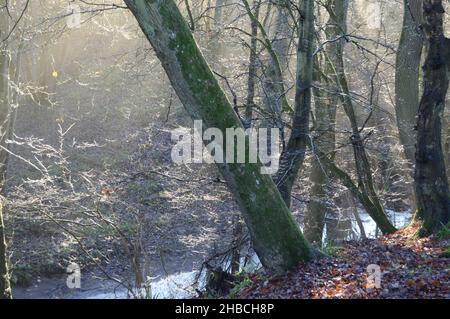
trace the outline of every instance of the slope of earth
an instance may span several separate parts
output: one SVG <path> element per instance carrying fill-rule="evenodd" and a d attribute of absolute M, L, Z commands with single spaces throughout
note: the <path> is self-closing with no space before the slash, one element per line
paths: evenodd
<path fill-rule="evenodd" d="M 355 241 L 345 242 L 335 256 L 320 259 L 307 264 L 303 264 L 283 277 L 271 278 L 262 278 L 256 275 L 251 278 L 253 282 L 251 286 L 240 293 L 239 298 L 321 298 L 340 298 L 344 299 L 357 298 L 450 298 L 450 260 L 448 256 L 449 239 L 441 240 L 434 238 L 428 238 L 418 239 L 413 237 L 417 227 L 409 227 L 391 235 L 385 236 L 375 240 Z M 376 271 L 379 266 L 381 276 L 377 277 Z"/>

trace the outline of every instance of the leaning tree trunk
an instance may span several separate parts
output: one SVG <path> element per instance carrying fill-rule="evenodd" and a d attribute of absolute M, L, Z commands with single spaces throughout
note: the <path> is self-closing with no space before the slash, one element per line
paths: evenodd
<path fill-rule="evenodd" d="M 331 174 L 337 178 L 351 191 L 354 196 L 358 198 L 368 213 L 383 233 L 391 233 L 396 231 L 396 229 L 389 220 L 386 215 L 380 200 L 375 190 L 370 163 L 367 154 L 364 143 L 364 139 L 360 132 L 345 72 L 345 68 L 343 54 L 343 43 L 339 41 L 334 41 L 336 48 L 333 59 L 329 59 L 334 65 L 335 74 L 334 78 L 338 86 L 339 99 L 340 99 L 350 123 L 352 131 L 352 135 L 350 140 L 352 144 L 358 181 L 358 187 L 355 185 L 350 176 L 336 166 L 331 159 L 329 159 L 323 151 L 316 149 L 315 152 L 319 159 L 323 161 L 325 166 L 330 170 Z M 335 6 L 330 4 L 326 7 L 331 17 L 336 17 Z M 346 0 L 339 0 L 344 8 Z M 339 28 L 342 34 L 346 29 Z"/>
<path fill-rule="evenodd" d="M 354 110 L 345 73 L 343 57 L 343 52 L 341 51 L 339 55 L 338 64 L 336 67 L 338 82 L 341 88 L 343 94 L 340 97 L 344 106 L 344 110 L 350 122 L 352 129 L 352 135 L 350 139 L 353 149 L 354 156 L 359 188 L 364 195 L 369 199 L 372 204 L 372 210 L 367 212 L 377 224 L 377 225 L 384 234 L 395 232 L 396 229 L 389 220 L 386 215 L 382 204 L 375 189 L 371 167 L 364 143 L 364 137 L 361 135 Z"/>
<path fill-rule="evenodd" d="M 443 16 L 445 12 L 441 0 L 424 0 L 424 28 L 427 38 L 428 51 L 424 66 L 424 91 L 419 108 L 417 124 L 417 140 L 415 178 L 415 185 L 417 204 L 417 217 L 424 222 L 419 235 L 427 235 L 435 232 L 450 221 L 450 198 L 449 187 L 445 167 L 445 163 L 441 140 L 441 120 L 445 106 L 445 101 L 449 83 L 450 57 L 450 40 L 444 36 L 443 27 Z"/>
<path fill-rule="evenodd" d="M 136 18 L 142 30 L 151 44 L 162 64 L 176 92 L 193 120 L 203 120 L 203 127 L 215 127 L 223 131 L 229 128 L 243 128 L 241 123 L 198 48 L 192 35 L 187 25 L 173 0 L 158 1 L 144 0 L 124 0 L 127 5 Z M 218 168 L 226 180 L 231 191 L 238 203 L 250 233 L 254 247 L 264 267 L 270 271 L 280 273 L 310 258 L 310 248 L 277 190 L 269 175 L 261 174 L 261 165 L 248 163 L 242 164 L 227 163 L 223 164 L 217 163 Z"/>
<path fill-rule="evenodd" d="M 280 168 L 275 178 L 279 190 L 288 208 L 291 203 L 291 192 L 299 171 L 304 161 L 307 146 L 309 145 L 309 120 L 311 108 L 311 104 L 313 71 L 314 25 L 314 0 L 300 0 L 299 9 L 299 42 L 297 52 L 297 73 L 295 103 L 295 109 L 292 124 L 292 130 L 287 144 L 280 157 Z"/>
<path fill-rule="evenodd" d="M 404 0 L 404 14 L 402 31 L 396 57 L 395 98 L 395 108 L 400 141 L 404 149 L 405 156 L 411 166 L 415 160 L 415 133 L 414 128 L 416 124 L 416 117 L 419 106 L 419 75 L 423 43 L 423 34 L 420 28 L 422 23 L 422 0 Z"/>
<path fill-rule="evenodd" d="M 365 142 L 358 125 L 349 88 L 345 71 L 343 52 L 343 47 L 341 43 L 338 43 L 338 56 L 336 60 L 337 64 L 335 65 L 336 71 L 336 79 L 341 91 L 340 98 L 342 102 L 344 110 L 350 122 L 352 133 L 350 140 L 352 144 L 359 187 L 362 193 L 369 199 L 372 204 L 372 211 L 367 212 L 374 220 L 383 233 L 391 233 L 396 231 L 396 229 L 389 220 L 386 215 L 380 200 L 376 192 L 372 175 L 372 171 L 368 156 L 364 144 Z"/>

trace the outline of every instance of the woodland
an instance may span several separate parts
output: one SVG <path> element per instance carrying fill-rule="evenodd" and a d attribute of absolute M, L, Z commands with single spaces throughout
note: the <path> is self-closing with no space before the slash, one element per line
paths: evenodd
<path fill-rule="evenodd" d="M 204 298 L 359 299 L 450 298 L 450 1 L 439 0 L 0 0 L 0 299 L 101 299 Z M 221 131 L 228 138 L 231 129 L 231 142 L 213 148 Z M 181 148 L 187 161 L 174 160 Z M 190 133 L 180 148 L 180 132 Z M 251 149 L 260 152 L 252 160 Z M 258 130 L 259 140 L 250 135 Z"/>

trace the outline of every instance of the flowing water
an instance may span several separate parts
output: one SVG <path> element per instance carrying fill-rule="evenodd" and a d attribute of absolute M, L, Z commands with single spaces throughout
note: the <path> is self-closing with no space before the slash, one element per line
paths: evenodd
<path fill-rule="evenodd" d="M 81 289 L 68 289 L 66 283 L 66 276 L 58 276 L 60 277 L 46 278 L 40 280 L 34 285 L 28 288 L 20 288 L 14 289 L 14 294 L 15 298 L 53 298 L 76 299 L 118 299 L 133 298 L 126 288 L 119 287 L 111 282 L 91 277 L 84 279 Z M 183 298 L 191 298 L 197 295 L 196 289 L 200 290 L 204 287 L 205 283 L 206 274 L 203 273 L 199 276 L 197 271 L 190 271 L 171 274 L 151 281 L 151 293 L 146 292 L 141 294 L 141 296 L 163 299 L 172 298 L 182 299 Z M 403 212 L 395 212 L 391 210 L 387 210 L 388 216 L 397 228 L 405 227 L 410 221 L 412 217 L 411 211 Z M 377 233 L 377 228 L 375 222 L 363 211 L 358 211 L 364 227 L 365 232 L 368 238 L 375 238 Z M 245 270 L 250 272 L 256 270 L 260 265 L 257 255 L 253 255 L 245 266 Z M 351 227 L 350 238 L 339 238 L 342 240 L 360 237 L 359 228 L 355 220 L 351 219 Z"/>

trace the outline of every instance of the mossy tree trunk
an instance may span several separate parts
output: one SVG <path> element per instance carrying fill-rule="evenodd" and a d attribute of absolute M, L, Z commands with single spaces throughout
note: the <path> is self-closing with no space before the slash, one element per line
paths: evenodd
<path fill-rule="evenodd" d="M 442 133 L 441 121 L 445 106 L 445 101 L 449 83 L 450 57 L 450 40 L 445 37 L 443 29 L 443 16 L 445 12 L 441 0 L 424 0 L 423 6 L 425 23 L 424 28 L 427 38 L 427 46 L 428 52 L 423 69 L 424 73 L 424 91 L 419 107 L 417 123 L 417 136 L 415 176 L 415 186 L 417 205 L 417 217 L 424 222 L 419 235 L 427 235 L 437 231 L 450 221 L 450 194 L 441 139 Z"/>
<path fill-rule="evenodd" d="M 384 210 L 374 203 L 371 197 L 364 190 L 359 187 L 355 183 L 349 175 L 345 172 L 335 165 L 335 163 L 324 154 L 320 154 L 322 155 L 318 155 L 322 161 L 323 165 L 330 171 L 331 175 L 340 180 L 343 185 L 351 192 L 353 196 L 357 198 L 364 208 L 365 210 L 375 222 L 380 230 L 385 234 L 392 233 L 396 231 L 396 229 L 389 220 L 384 212 Z"/>
<path fill-rule="evenodd" d="M 173 0 L 158 1 L 152 0 L 125 0 L 126 4 L 136 18 L 142 30 L 150 42 L 181 101 L 193 120 L 203 120 L 203 128 L 215 127 L 224 131 L 228 128 L 243 128 L 241 123 L 202 55 L 187 25 Z M 261 165 L 248 163 L 242 164 L 225 163 L 217 165 L 228 184 L 229 189 L 236 198 L 251 236 L 255 250 L 263 265 L 270 272 L 281 273 L 310 258 L 310 248 L 277 190 L 270 176 L 261 174 Z"/>
<path fill-rule="evenodd" d="M 336 41 L 336 47 L 335 72 L 335 79 L 338 86 L 339 97 L 343 106 L 346 115 L 350 123 L 352 133 L 350 140 L 353 150 L 358 181 L 358 185 L 359 191 L 357 196 L 360 200 L 364 198 L 363 202 L 368 213 L 376 223 L 383 233 L 391 233 L 396 231 L 396 229 L 389 220 L 386 215 L 382 204 L 377 194 L 374 184 L 371 167 L 364 143 L 365 141 L 358 124 L 348 83 L 345 71 L 343 42 Z M 329 4 L 326 8 L 331 17 L 336 17 L 335 8 Z M 345 183 L 354 182 L 346 180 Z M 341 34 L 346 31 L 342 29 Z M 357 194 L 350 189 L 355 195 Z M 346 0 L 338 0 L 343 2 Z M 340 171 L 338 175 L 342 175 Z"/>

